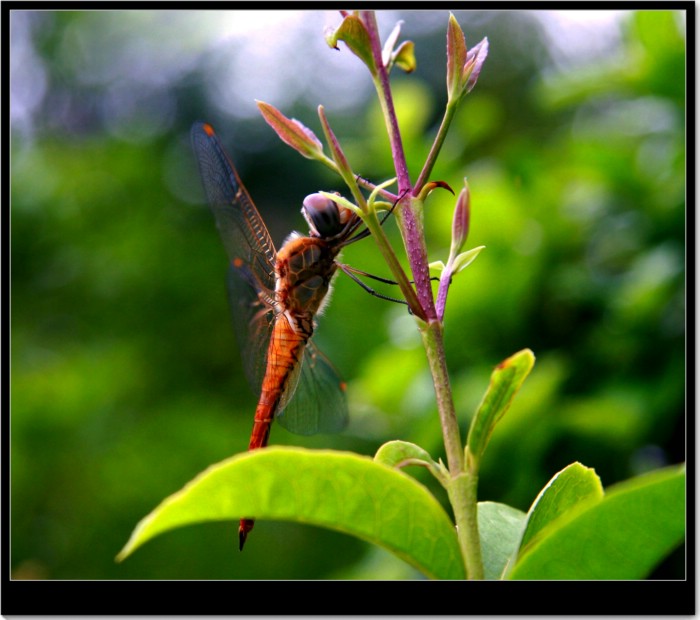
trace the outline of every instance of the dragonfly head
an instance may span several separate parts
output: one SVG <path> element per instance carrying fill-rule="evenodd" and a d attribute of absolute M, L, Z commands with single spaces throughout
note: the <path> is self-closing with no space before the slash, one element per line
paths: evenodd
<path fill-rule="evenodd" d="M 342 235 L 346 232 L 354 214 L 350 210 L 339 205 L 335 202 L 319 193 L 315 193 L 307 196 L 303 201 L 302 212 L 310 228 L 310 236 L 331 239 Z"/>

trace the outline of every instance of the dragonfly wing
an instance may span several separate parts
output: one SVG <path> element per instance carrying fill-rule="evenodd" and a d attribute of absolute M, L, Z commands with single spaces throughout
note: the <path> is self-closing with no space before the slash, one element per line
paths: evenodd
<path fill-rule="evenodd" d="M 261 301 L 255 288 L 251 286 L 244 270 L 231 265 L 227 277 L 227 288 L 232 321 L 235 335 L 244 365 L 247 380 L 255 394 L 259 396 L 266 368 L 268 347 L 271 336 L 274 318 L 272 312 Z"/>
<path fill-rule="evenodd" d="M 208 202 L 213 213 L 231 264 L 228 276 L 228 293 L 236 337 L 241 351 L 248 380 L 255 392 L 259 391 L 264 373 L 268 343 L 270 338 L 272 323 L 272 312 L 262 299 L 273 299 L 275 283 L 274 264 L 276 254 L 274 245 L 260 215 L 237 174 L 221 143 L 209 124 L 195 122 L 191 131 L 192 142 Z"/>
<path fill-rule="evenodd" d="M 348 418 L 348 406 L 344 383 L 331 363 L 313 344 L 309 343 L 306 347 L 296 389 L 286 406 L 276 418 L 281 425 L 293 433 L 304 435 L 339 432 L 346 426 Z"/>
<path fill-rule="evenodd" d="M 191 133 L 193 148 L 195 152 L 208 201 L 216 219 L 218 229 L 230 260 L 234 265 L 241 262 L 247 265 L 260 286 L 270 291 L 274 289 L 275 278 L 274 274 L 275 248 L 265 225 L 252 200 L 237 174 L 220 141 L 209 124 L 203 123 L 194 123 Z"/>

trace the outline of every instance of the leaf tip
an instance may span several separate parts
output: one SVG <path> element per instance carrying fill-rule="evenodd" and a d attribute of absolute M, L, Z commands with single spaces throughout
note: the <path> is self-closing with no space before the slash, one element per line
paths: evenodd
<path fill-rule="evenodd" d="M 501 361 L 496 367 L 497 370 L 502 370 L 515 365 L 522 365 L 529 369 L 531 369 L 534 364 L 536 357 L 530 348 L 526 348 Z"/>

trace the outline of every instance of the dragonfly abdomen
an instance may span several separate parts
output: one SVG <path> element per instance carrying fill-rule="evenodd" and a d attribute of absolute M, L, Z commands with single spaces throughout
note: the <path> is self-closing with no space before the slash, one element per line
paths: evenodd
<path fill-rule="evenodd" d="M 255 415 L 253 429 L 248 449 L 262 448 L 267 445 L 272 421 L 292 396 L 299 377 L 304 349 L 311 335 L 311 330 L 299 329 L 299 325 L 306 325 L 306 321 L 300 321 L 294 326 L 285 314 L 280 314 L 276 319 L 268 349 L 267 366 Z"/>

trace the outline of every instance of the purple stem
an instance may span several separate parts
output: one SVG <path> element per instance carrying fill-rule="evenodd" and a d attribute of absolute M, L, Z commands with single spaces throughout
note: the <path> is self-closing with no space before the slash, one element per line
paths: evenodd
<path fill-rule="evenodd" d="M 368 32 L 372 52 L 377 70 L 377 75 L 381 88 L 381 96 L 383 103 L 386 107 L 392 156 L 397 174 L 399 195 L 411 189 L 411 183 L 405 158 L 401 138 L 390 89 L 388 74 L 382 60 L 382 49 L 375 15 L 373 11 L 362 11 L 361 18 Z"/>
<path fill-rule="evenodd" d="M 388 73 L 382 61 L 382 51 L 375 14 L 371 11 L 362 11 L 361 18 L 367 30 L 376 67 L 380 96 L 387 120 L 391 149 L 399 186 L 399 195 L 412 189 L 389 83 Z M 430 280 L 426 249 L 423 236 L 422 223 L 417 220 L 416 215 L 405 198 L 402 198 L 399 205 L 402 234 L 415 283 L 415 289 L 420 304 L 423 309 L 426 320 L 431 321 L 437 319 Z"/>

